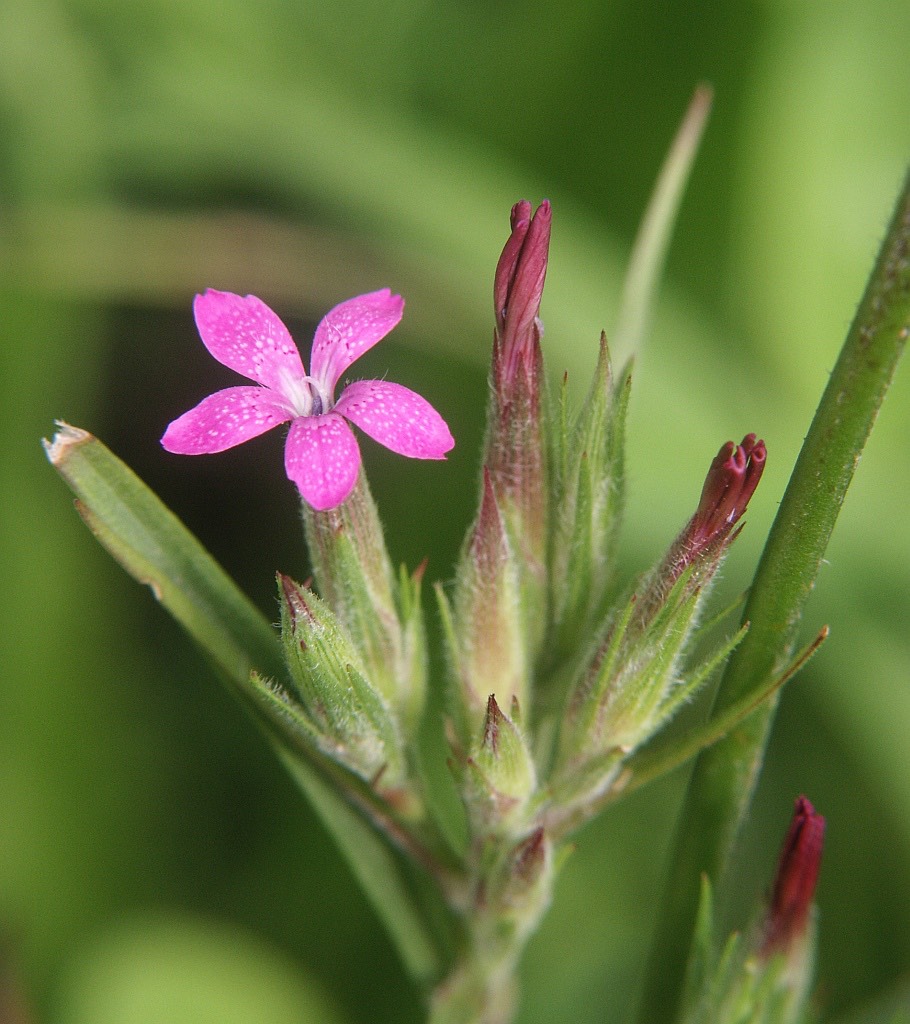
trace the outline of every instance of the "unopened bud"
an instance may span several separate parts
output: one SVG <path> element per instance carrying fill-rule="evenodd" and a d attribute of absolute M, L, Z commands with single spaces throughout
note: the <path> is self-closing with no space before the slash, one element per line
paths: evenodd
<path fill-rule="evenodd" d="M 546 556 L 549 497 L 546 460 L 547 442 L 542 406 L 543 368 L 540 340 L 542 331 L 539 314 L 547 267 L 551 220 L 550 204 L 544 201 L 532 217 L 531 204 L 523 200 L 512 208 L 511 233 L 500 258 L 494 280 L 495 331 L 491 373 L 491 394 L 483 462 L 495 489 L 516 552 L 522 604 L 525 608 L 526 643 L 533 657 L 539 652 L 545 628 L 546 590 Z"/>
<path fill-rule="evenodd" d="M 694 949 L 696 974 L 701 977 L 701 991 L 692 990 L 690 1010 L 681 1019 L 688 1022 L 709 1021 L 719 1024 L 742 1024 L 747 1021 L 768 1024 L 798 1024 L 807 1020 L 806 1011 L 810 996 L 815 953 L 814 930 L 811 926 L 811 909 L 821 859 L 825 822 L 804 796 L 796 799 L 795 811 L 781 853 L 770 901 L 761 930 L 746 944 L 734 933 L 725 947 L 724 957 L 717 961 L 710 937 L 712 914 L 709 888 L 706 878 L 703 883 L 700 931 L 708 939 Z"/>
<path fill-rule="evenodd" d="M 826 820 L 815 811 L 808 799 L 801 795 L 796 801 L 793 817 L 781 851 L 766 921 L 761 951 L 763 956 L 769 957 L 775 953 L 788 951 L 806 932 L 820 868 Z"/>
<path fill-rule="evenodd" d="M 706 478 L 697 510 L 687 529 L 689 542 L 696 552 L 721 536 L 728 536 L 744 513 L 763 473 L 766 457 L 765 443 L 753 434 L 747 434 L 738 446 L 729 441 L 722 447 L 712 463 Z"/>
<path fill-rule="evenodd" d="M 671 546 L 660 566 L 652 573 L 639 601 L 637 612 L 638 621 L 644 623 L 658 612 L 679 579 L 691 568 L 691 587 L 702 588 L 711 581 L 727 548 L 738 533 L 737 527 L 763 474 L 767 454 L 764 441 L 756 439 L 756 434 L 747 434 L 739 446 L 730 441 L 724 444 L 710 466 L 695 514 Z"/>
<path fill-rule="evenodd" d="M 596 797 L 618 766 L 610 751 L 627 755 L 653 736 L 710 675 L 697 669 L 686 677 L 679 670 L 704 597 L 761 476 L 766 454 L 764 443 L 749 434 L 740 445 L 726 443 L 710 467 L 696 513 L 671 546 L 665 558 L 644 579 L 629 602 L 606 623 L 602 639 L 591 660 L 574 685 L 561 734 L 561 762 L 566 786 L 575 777 L 590 785 L 590 797 Z M 587 783 L 588 766 L 603 763 L 607 770 L 598 784 Z M 730 651 L 729 645 L 706 663 L 714 666 Z"/>
<path fill-rule="evenodd" d="M 468 760 L 465 781 L 465 799 L 476 833 L 506 829 L 519 825 L 526 806 L 536 787 L 536 774 L 532 756 L 517 720 L 517 700 L 513 700 L 513 714 L 512 719 L 501 711 L 494 695 L 489 696 L 481 737 Z"/>
<path fill-rule="evenodd" d="M 552 215 L 549 202 L 544 200 L 532 217 L 532 205 L 523 199 L 514 205 L 511 212 L 511 233 L 497 265 L 494 282 L 494 308 L 504 379 L 511 380 L 521 364 L 526 370 L 532 367 L 542 331 L 539 314 L 547 268 Z"/>
<path fill-rule="evenodd" d="M 322 750 L 371 783 L 377 782 L 379 791 L 399 789 L 405 777 L 405 759 L 396 721 L 386 700 L 368 676 L 367 669 L 330 608 L 319 598 L 287 577 L 278 575 L 283 645 L 296 700 L 312 726 Z"/>

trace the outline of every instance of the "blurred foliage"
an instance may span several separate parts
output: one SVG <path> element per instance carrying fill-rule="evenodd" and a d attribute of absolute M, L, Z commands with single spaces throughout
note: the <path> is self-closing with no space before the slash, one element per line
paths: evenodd
<path fill-rule="evenodd" d="M 484 404 L 492 274 L 513 200 L 548 195 L 556 210 L 543 344 L 554 380 L 565 366 L 580 393 L 593 366 L 600 327 L 612 327 L 623 259 L 665 150 L 696 81 L 712 81 L 717 101 L 670 256 L 669 278 L 646 350 L 638 354 L 630 427 L 630 501 L 622 573 L 640 572 L 690 514 L 708 460 L 722 440 L 757 429 L 769 444 L 769 467 L 721 589 L 743 588 L 868 272 L 908 154 L 910 6 L 900 0 L 810 0 L 659 4 L 450 0 L 333 3 L 316 0 L 7 0 L 0 8 L 0 316 L 3 672 L 0 694 L 0 935 L 34 1019 L 56 1024 L 138 1020 L 127 1003 L 154 982 L 162 1020 L 229 1020 L 201 995 L 233 999 L 247 1021 L 420 1020 L 420 1009 L 380 928 L 313 817 L 251 729 L 148 594 L 133 586 L 83 529 L 38 447 L 57 415 L 98 433 L 175 508 L 268 614 L 274 614 L 273 569 L 305 575 L 301 530 L 274 436 L 211 460 L 173 459 L 157 446 L 165 423 L 224 380 L 199 343 L 189 313 L 192 292 L 210 286 L 263 295 L 303 341 L 321 312 L 344 297 L 388 284 L 409 300 L 403 327 L 360 370 L 415 386 L 445 414 L 459 443 L 445 467 L 404 462 L 368 447 L 366 461 L 394 552 L 413 566 L 429 552 L 431 578 L 447 576 L 471 510 Z M 910 387 L 906 368 L 898 376 L 841 517 L 806 628 L 832 623 L 832 640 L 786 696 L 742 857 L 741 925 L 768 877 L 793 796 L 804 790 L 830 822 L 821 886 L 820 1000 L 829 1020 L 857 1009 L 910 974 L 910 532 L 908 528 Z M 588 829 L 562 874 L 556 907 L 529 951 L 521 1022 L 620 1020 L 632 1002 L 654 913 L 678 780 L 640 794 Z"/>

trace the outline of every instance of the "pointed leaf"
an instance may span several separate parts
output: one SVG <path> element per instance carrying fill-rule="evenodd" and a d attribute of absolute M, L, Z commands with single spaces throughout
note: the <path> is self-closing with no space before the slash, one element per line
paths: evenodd
<path fill-rule="evenodd" d="M 408 970 L 416 980 L 426 980 L 437 970 L 436 948 L 412 893 L 404 881 L 399 863 L 377 831 L 361 815 L 371 818 L 368 794 L 355 790 L 343 769 L 333 764 L 302 738 L 303 728 L 294 732 L 275 727 L 276 693 L 265 698 L 263 684 L 250 674 L 254 670 L 282 681 L 286 677 L 277 634 L 186 527 L 132 471 L 91 434 L 62 423 L 53 443 L 44 442 L 49 459 L 77 495 L 79 511 L 97 538 L 136 580 L 149 585 L 156 597 L 201 646 L 246 705 L 255 709 L 292 775 L 298 781 L 345 855 L 398 947 Z M 393 822 L 386 824 L 387 833 L 394 830 Z"/>
<path fill-rule="evenodd" d="M 624 282 L 619 315 L 613 340 L 623 349 L 635 351 L 642 345 L 654 306 L 656 292 L 679 207 L 711 108 L 712 94 L 710 87 L 701 84 L 696 90 L 663 165 L 637 235 Z"/>
<path fill-rule="evenodd" d="M 145 484 L 98 440 L 86 432 L 62 423 L 52 443 L 44 442 L 48 458 L 76 494 L 80 513 L 96 537 L 135 579 L 150 586 L 154 595 L 192 636 L 238 690 L 247 690 L 251 669 L 282 679 L 285 675 L 278 639 L 270 625 L 190 532 Z"/>

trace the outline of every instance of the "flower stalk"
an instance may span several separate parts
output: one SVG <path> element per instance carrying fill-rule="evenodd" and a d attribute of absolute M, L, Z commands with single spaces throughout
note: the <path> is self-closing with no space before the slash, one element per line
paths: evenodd
<path fill-rule="evenodd" d="M 306 541 L 318 590 L 359 652 L 368 673 L 381 694 L 395 710 L 407 735 L 415 735 L 422 714 L 426 690 L 427 654 L 421 595 L 423 566 L 412 574 L 394 574 L 377 511 L 363 473 L 344 504 L 321 512 L 305 502 L 300 503 Z"/>

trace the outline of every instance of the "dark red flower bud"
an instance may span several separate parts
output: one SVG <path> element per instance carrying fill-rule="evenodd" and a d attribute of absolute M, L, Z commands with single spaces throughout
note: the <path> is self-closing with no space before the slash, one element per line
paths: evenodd
<path fill-rule="evenodd" d="M 794 941 L 805 934 L 820 867 L 825 827 L 825 819 L 815 811 L 811 803 L 803 795 L 796 800 L 794 814 L 781 853 L 770 902 L 761 949 L 762 956 L 769 957 L 778 952 L 786 952 Z"/>
<path fill-rule="evenodd" d="M 766 445 L 753 434 L 747 434 L 739 446 L 730 441 L 724 444 L 710 466 L 696 512 L 671 546 L 661 566 L 654 575 L 651 590 L 643 595 L 635 614 L 638 620 L 647 621 L 662 604 L 676 582 L 691 565 L 698 569 L 696 585 L 700 586 L 711 579 L 719 564 L 722 556 L 737 532 L 735 528 L 743 515 L 763 473 L 766 457 Z"/>
<path fill-rule="evenodd" d="M 543 607 L 546 600 L 545 566 L 548 512 L 545 419 L 542 409 L 543 367 L 539 313 L 547 266 L 552 215 L 549 202 L 544 201 L 533 215 L 530 202 L 520 201 L 511 210 L 511 232 L 498 263 L 494 281 L 495 329 L 490 381 L 491 385 L 484 463 L 492 483 L 521 566 L 519 574 L 522 600 L 528 609 L 525 620 L 530 645 L 535 651 L 542 641 Z"/>
<path fill-rule="evenodd" d="M 515 204 L 511 212 L 511 233 L 498 263 L 494 281 L 494 309 L 504 377 L 511 378 L 520 363 L 532 364 L 541 333 L 539 313 L 547 267 L 551 224 L 551 211 L 549 201 L 543 201 L 535 214 L 531 216 L 531 204 L 525 200 Z"/>
<path fill-rule="evenodd" d="M 728 535 L 744 513 L 763 473 L 766 457 L 766 448 L 763 440 L 757 440 L 755 434 L 747 434 L 739 445 L 727 441 L 714 460 L 707 475 L 697 510 L 689 525 L 689 542 L 695 547 L 702 548 L 721 533 Z"/>

